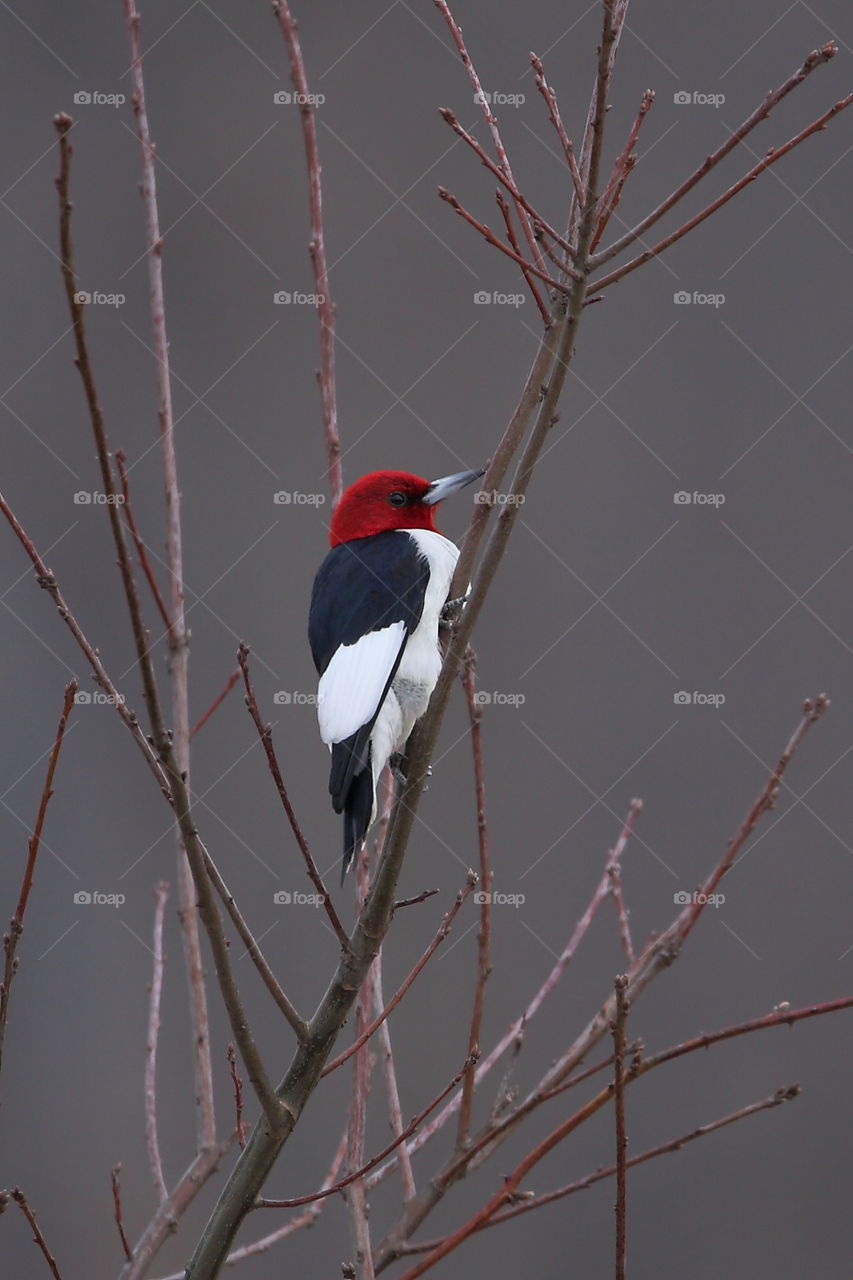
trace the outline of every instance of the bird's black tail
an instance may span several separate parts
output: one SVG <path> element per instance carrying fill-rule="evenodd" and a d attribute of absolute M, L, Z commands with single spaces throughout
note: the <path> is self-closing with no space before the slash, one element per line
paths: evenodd
<path fill-rule="evenodd" d="M 361 847 L 370 825 L 374 803 L 374 791 L 372 770 L 368 761 L 368 766 L 352 778 L 346 798 L 343 811 L 344 847 L 341 880 L 342 885 L 354 857 Z"/>

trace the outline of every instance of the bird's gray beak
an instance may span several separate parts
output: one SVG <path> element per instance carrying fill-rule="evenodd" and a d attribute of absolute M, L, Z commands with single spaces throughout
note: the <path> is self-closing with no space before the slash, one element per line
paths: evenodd
<path fill-rule="evenodd" d="M 453 474 L 436 480 L 431 483 L 422 501 L 429 505 L 435 505 L 481 477 L 485 474 L 485 467 Z"/>

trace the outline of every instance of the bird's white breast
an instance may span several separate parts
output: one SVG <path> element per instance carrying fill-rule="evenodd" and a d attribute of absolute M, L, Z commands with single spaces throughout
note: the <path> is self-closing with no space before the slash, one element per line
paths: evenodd
<path fill-rule="evenodd" d="M 441 534 L 426 530 L 407 530 L 409 535 L 415 543 L 419 553 L 429 563 L 430 571 L 420 622 L 408 639 L 399 667 L 393 681 L 393 688 L 403 713 L 405 739 L 416 721 L 425 711 L 440 671 L 442 660 L 438 639 L 438 625 L 441 611 L 447 599 L 459 552 L 455 544 Z"/>

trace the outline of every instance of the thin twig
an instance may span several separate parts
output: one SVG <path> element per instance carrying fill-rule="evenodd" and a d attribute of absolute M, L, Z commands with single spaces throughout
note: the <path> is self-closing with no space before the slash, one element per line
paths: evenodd
<path fill-rule="evenodd" d="M 304 1042 L 307 1035 L 307 1025 L 293 1005 L 275 976 L 222 876 L 208 851 L 205 847 L 203 853 L 206 872 L 246 948 L 247 952 L 276 1004 L 294 1031 L 300 1042 Z"/>
<path fill-rule="evenodd" d="M 552 226 L 539 213 L 501 168 L 494 163 L 474 136 L 461 125 L 454 112 L 446 108 L 440 108 L 439 113 L 445 121 L 462 140 L 469 146 L 492 175 L 497 178 L 513 198 L 516 204 L 522 207 L 532 221 L 534 240 L 539 245 L 539 237 L 535 234 L 537 225 L 550 237 L 571 257 L 574 253 L 573 245 Z M 573 278 L 578 278 L 573 269 L 561 264 L 565 273 Z M 537 265 L 541 273 L 545 266 L 540 253 L 537 257 Z"/>
<path fill-rule="evenodd" d="M 782 145 L 770 149 L 762 160 L 706 207 L 660 241 L 619 268 L 593 282 L 591 286 L 595 291 L 608 287 L 653 258 L 657 257 L 717 211 L 765 171 L 813 134 L 823 130 L 834 117 L 853 103 L 853 93 L 850 93 Z"/>
<path fill-rule="evenodd" d="M 298 1207 L 335 1194 L 357 1180 L 362 1178 L 374 1168 L 404 1141 L 413 1134 L 421 1123 L 460 1082 L 469 1063 L 467 1059 L 463 1067 L 434 1099 L 416 1116 L 412 1119 L 403 1132 L 399 1135 L 386 1147 L 364 1165 L 350 1174 L 344 1179 L 326 1189 L 322 1189 L 309 1195 L 287 1200 L 272 1200 L 262 1199 L 257 1202 L 258 1208 L 285 1208 Z"/>
<path fill-rule="evenodd" d="M 261 741 L 272 777 L 298 846 L 305 862 L 308 875 L 319 894 L 330 922 L 343 948 L 349 950 L 349 941 L 314 861 L 300 827 L 286 789 L 273 745 L 271 726 L 263 724 L 249 675 L 248 666 L 249 647 L 241 643 L 238 653 L 238 660 L 243 676 L 246 693 L 246 704 Z"/>
<path fill-rule="evenodd" d="M 159 1204 L 164 1202 L 169 1194 L 164 1178 L 159 1144 L 156 1089 L 156 1065 L 160 1023 L 160 1009 L 164 970 L 163 931 L 165 908 L 170 886 L 164 881 L 160 881 L 155 888 L 155 910 L 153 930 L 153 970 L 150 990 L 144 1085 L 146 1142 L 150 1167 Z"/>
<path fill-rule="evenodd" d="M 456 1142 L 458 1149 L 464 1149 L 468 1140 L 475 1085 L 474 1060 L 480 1056 L 480 1040 L 485 1001 L 486 986 L 492 970 L 491 957 L 491 906 L 492 872 L 489 857 L 489 842 L 486 812 L 486 794 L 482 747 L 482 712 L 477 699 L 477 661 L 475 652 L 469 646 L 462 677 L 470 722 L 474 772 L 478 840 L 480 891 L 480 925 L 478 933 L 478 959 L 476 984 L 469 1031 L 468 1052 L 472 1065 L 464 1077 L 460 1103 Z"/>
<path fill-rule="evenodd" d="M 633 150 L 644 120 L 655 100 L 655 92 L 647 88 L 642 97 L 638 112 L 624 147 L 614 164 L 610 179 L 600 200 L 597 225 L 590 247 L 590 252 L 594 253 L 619 202 L 625 182 L 636 162 Z"/>
<path fill-rule="evenodd" d="M 610 868 L 614 860 L 621 858 L 642 805 L 641 800 L 635 799 L 631 803 L 618 840 L 608 855 L 607 865 L 585 911 L 576 925 L 565 947 L 543 983 L 519 1017 L 515 1019 L 496 1045 L 478 1065 L 474 1078 L 476 1086 L 511 1046 L 515 1045 L 529 1023 L 533 1019 L 555 987 L 575 955 L 600 907 L 607 898 L 610 887 Z M 454 1097 L 429 1125 L 420 1130 L 410 1146 L 410 1151 L 414 1153 L 429 1141 L 459 1108 L 461 1101 L 461 1094 Z M 389 1172 L 394 1162 L 390 1162 L 388 1167 L 378 1170 L 373 1180 L 378 1181 Z"/>
<path fill-rule="evenodd" d="M 229 677 L 223 689 L 196 723 L 189 733 L 191 740 L 207 722 L 223 702 L 233 687 L 238 683 L 241 674 L 238 667 Z"/>
<path fill-rule="evenodd" d="M 62 1280 L 57 1264 L 48 1247 L 45 1239 L 36 1219 L 34 1212 L 21 1189 L 17 1187 L 12 1190 L 0 1192 L 0 1213 L 4 1210 L 10 1197 L 17 1204 L 27 1221 L 33 1233 L 33 1239 L 39 1248 L 55 1280 Z"/>
<path fill-rule="evenodd" d="M 98 652 L 87 639 L 60 590 L 55 576 L 47 567 L 32 541 L 6 501 L 0 493 L 0 509 L 34 566 L 37 584 L 48 593 L 56 607 L 60 617 L 67 626 L 90 666 L 97 684 L 107 696 L 108 700 L 131 733 L 162 793 L 171 805 L 172 799 L 169 779 L 155 751 L 139 723 L 136 715 L 128 706 L 124 697 L 114 685 L 102 663 Z"/>
<path fill-rule="evenodd" d="M 11 986 L 18 968 L 17 947 L 24 928 L 24 919 L 33 881 L 48 804 L 53 793 L 53 784 L 57 765 L 70 713 L 78 687 L 77 681 L 73 678 L 65 688 L 62 708 L 52 748 L 50 754 L 33 831 L 28 841 L 26 859 L 17 906 L 9 924 L 9 931 L 3 935 L 4 965 L 3 979 L 0 985 L 0 1069 L 2 1066 L 4 1040 L 8 1014 Z"/>
<path fill-rule="evenodd" d="M 835 42 L 829 42 L 820 49 L 810 52 L 795 73 L 775 89 L 768 93 L 761 104 L 730 134 L 717 150 L 712 153 L 668 196 L 633 228 L 596 255 L 592 261 L 593 268 L 601 266 L 641 237 L 687 194 L 739 144 L 754 128 L 758 126 L 785 97 L 805 80 L 809 74 L 832 59 L 838 51 Z"/>
<path fill-rule="evenodd" d="M 765 1110 L 774 1108 L 800 1095 L 800 1086 L 796 1084 L 780 1089 L 765 1099 L 748 1105 L 713 1122 L 708 1123 L 632 1157 L 626 1161 L 626 1168 L 632 1168 L 664 1154 L 675 1153 L 691 1142 Z M 482 1230 L 500 1224 L 586 1189 L 614 1175 L 618 1169 L 615 1163 L 547 1193 L 521 1196 L 518 1203 L 494 1215 L 478 1229 Z M 404 1249 L 405 1254 L 427 1252 L 439 1244 L 439 1239 L 410 1244 Z"/>
<path fill-rule="evenodd" d="M 576 199 L 581 203 L 584 199 L 584 188 L 574 152 L 573 142 L 569 139 L 560 114 L 556 94 L 547 81 L 541 59 L 536 54 L 531 52 L 530 59 L 534 72 L 536 86 L 545 101 L 551 121 L 563 149 L 567 165 L 572 181 Z"/>
<path fill-rule="evenodd" d="M 628 1007 L 625 992 L 628 980 L 625 975 L 620 975 L 615 981 L 616 1012 L 612 1027 L 614 1050 L 614 1103 L 616 1138 L 616 1193 L 615 1214 L 616 1222 L 615 1245 L 615 1280 L 625 1280 L 626 1256 L 626 1215 L 627 1201 L 626 1178 L 626 1161 L 628 1140 L 626 1135 L 624 1093 L 625 1083 L 624 1060 L 626 1039 L 625 1030 Z"/>
<path fill-rule="evenodd" d="M 242 1081 L 237 1071 L 236 1054 L 233 1043 L 229 1043 L 226 1052 L 234 1094 L 237 1140 L 241 1149 L 245 1148 L 245 1130 L 243 1122 L 243 1098 Z"/>
<path fill-rule="evenodd" d="M 124 1227 L 121 1195 L 120 1178 L 121 1165 L 119 1162 L 111 1170 L 111 1183 L 114 1212 L 114 1218 L 126 1260 L 130 1260 L 132 1256 Z"/>
<path fill-rule="evenodd" d="M 496 201 L 503 217 L 508 241 L 514 253 L 521 257 L 520 248 L 512 221 L 510 207 L 501 192 L 496 190 Z M 525 264 L 521 269 L 544 323 L 547 329 L 552 323 L 550 313 L 542 298 L 533 276 Z"/>
<path fill-rule="evenodd" d="M 189 694 L 188 681 L 189 637 L 185 617 L 180 485 L 177 466 L 162 264 L 162 247 L 156 186 L 155 158 L 146 109 L 140 33 L 140 19 L 135 0 L 124 0 L 131 55 L 132 104 L 141 151 L 142 183 L 152 331 L 158 387 L 158 412 L 166 510 L 166 557 L 169 579 L 169 643 L 172 726 L 171 752 L 184 785 L 189 788 L 190 754 Z M 183 830 L 177 851 L 179 919 L 190 992 L 196 1093 L 197 1139 L 200 1148 L 215 1145 L 216 1138 L 212 1063 L 209 1022 L 194 886 L 194 876 Z"/>
<path fill-rule="evenodd" d="M 338 426 L 335 369 L 335 335 L 336 313 L 331 297 L 325 249 L 320 160 L 313 100 L 309 92 L 307 76 L 296 24 L 286 0 L 273 0 L 273 11 L 277 18 L 288 49 L 293 86 L 298 96 L 309 181 L 311 232 L 310 253 L 318 297 L 317 310 L 320 323 L 320 369 L 318 375 L 322 403 L 332 505 L 336 505 L 342 493 L 341 447 Z"/>
<path fill-rule="evenodd" d="M 528 273 L 543 281 L 551 288 L 563 294 L 569 293 L 568 285 L 554 279 L 544 271 L 530 263 L 512 248 L 504 244 L 488 226 L 477 219 L 463 206 L 455 196 L 443 187 L 438 186 L 439 197 L 451 206 L 454 210 L 458 214 L 481 234 L 489 244 L 498 249 L 523 269 L 524 274 Z"/>
<path fill-rule="evenodd" d="M 618 860 L 611 860 L 608 865 L 608 872 L 610 879 L 611 894 L 616 908 L 622 945 L 629 965 L 633 965 L 636 959 L 630 930 L 629 913 L 625 903 L 621 875 L 621 867 Z"/>
<path fill-rule="evenodd" d="M 351 1096 L 348 1125 L 347 1166 L 350 1171 L 361 1168 L 364 1162 L 368 1104 L 373 1061 L 370 1048 L 364 1040 L 353 1061 Z M 363 1178 L 359 1176 L 350 1183 L 346 1197 L 354 1254 L 353 1280 L 374 1280 L 373 1253 L 369 1221 L 369 1206 L 367 1192 Z M 355 1026 L 356 1038 L 360 1039 L 369 1022 L 371 999 L 371 980 L 372 966 L 367 980 L 362 986 L 357 997 Z M 365 843 L 356 861 L 355 876 L 358 906 L 360 911 L 367 896 L 370 877 L 368 847 Z"/>
<path fill-rule="evenodd" d="M 477 71 L 465 45 L 461 30 L 454 17 L 446 0 L 434 0 L 449 29 L 474 91 L 475 99 L 481 106 L 488 126 L 498 160 L 500 170 L 515 190 L 514 197 L 518 214 L 525 236 L 540 270 L 544 268 L 540 251 L 535 239 L 525 207 L 518 197 L 509 159 L 500 134 L 497 118 L 492 111 L 486 94 L 483 90 Z"/>
<path fill-rule="evenodd" d="M 384 1019 L 378 1028 L 378 1038 L 386 1089 L 391 1130 L 395 1137 L 399 1137 L 404 1128 L 398 1083 L 388 1022 Z M 404 1201 L 414 1197 L 417 1191 L 411 1161 L 404 1142 L 399 1148 L 399 1165 Z M 375 1013 L 380 1016 L 384 1009 L 384 1001 L 382 981 L 382 952 L 380 951 L 371 969 L 372 993 Z"/>
<path fill-rule="evenodd" d="M 159 1205 L 132 1252 L 132 1256 L 120 1272 L 120 1280 L 142 1280 L 148 1274 L 151 1263 L 167 1238 L 174 1232 L 176 1224 L 217 1169 L 220 1161 L 236 1138 L 236 1132 L 232 1132 L 223 1142 L 216 1147 L 200 1152 L 196 1155 L 171 1192 L 167 1200 Z"/>
<path fill-rule="evenodd" d="M 248 1258 L 268 1252 L 273 1246 L 302 1228 L 311 1227 L 327 1203 L 324 1199 L 308 1205 L 302 1212 L 274 1231 L 232 1252 L 224 1261 L 223 1266 L 234 1266 Z M 323 1184 L 323 1190 L 333 1183 L 344 1160 L 347 1141 L 346 1130 L 342 1136 Z M 180 1273 L 174 1273 L 162 1280 L 185 1280 L 186 1273 L 183 1268 Z"/>
<path fill-rule="evenodd" d="M 124 501 L 122 502 L 123 513 L 136 549 L 140 566 L 145 576 L 167 633 L 171 632 L 172 626 L 166 605 L 148 556 L 147 549 L 138 527 L 132 505 L 126 463 L 126 455 L 123 450 L 116 450 L 115 457 Z"/>
<path fill-rule="evenodd" d="M 374 1019 L 362 1034 L 346 1049 L 325 1066 L 320 1075 L 321 1079 L 342 1065 L 369 1039 L 399 1003 L 438 947 L 448 935 L 454 920 L 463 903 L 476 886 L 477 877 L 470 871 L 466 884 L 457 894 L 452 906 L 443 919 L 439 929 L 426 949 L 383 1010 Z"/>

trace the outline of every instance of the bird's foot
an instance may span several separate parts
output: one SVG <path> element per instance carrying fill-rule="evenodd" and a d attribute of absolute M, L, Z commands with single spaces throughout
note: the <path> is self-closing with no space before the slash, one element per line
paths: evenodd
<path fill-rule="evenodd" d="M 462 596 L 447 600 L 442 608 L 439 618 L 439 628 L 448 630 L 452 629 L 456 622 L 460 611 L 466 600 L 467 596 Z"/>
<path fill-rule="evenodd" d="M 406 770 L 407 760 L 404 754 L 399 752 L 394 752 L 389 759 L 389 767 L 395 781 L 401 786 L 405 786 L 408 781 L 408 775 Z M 432 765 L 428 765 L 426 771 L 426 777 L 429 778 L 433 775 Z M 423 791 L 428 791 L 428 785 L 424 785 Z"/>

